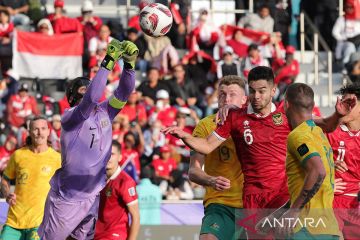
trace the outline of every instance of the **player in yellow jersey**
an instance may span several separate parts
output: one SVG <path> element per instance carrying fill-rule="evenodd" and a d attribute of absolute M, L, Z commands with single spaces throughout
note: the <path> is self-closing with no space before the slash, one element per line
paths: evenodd
<path fill-rule="evenodd" d="M 50 132 L 46 118 L 41 117 L 36 117 L 30 123 L 30 135 L 27 141 L 27 145 L 19 149 L 12 154 L 8 165 L 4 172 L 1 182 L 1 190 L 3 195 L 10 206 L 6 223 L 3 227 L 0 240 L 33 240 L 40 239 L 37 233 L 37 227 L 41 224 L 44 212 L 45 201 L 50 187 L 49 182 L 54 173 L 61 165 L 61 158 L 60 154 L 50 147 L 48 147 L 48 139 Z M 15 193 L 10 193 L 10 180 L 16 180 Z"/>
<path fill-rule="evenodd" d="M 238 239 L 242 232 L 238 231 L 235 235 L 236 229 L 236 213 L 240 214 L 239 209 L 243 208 L 242 201 L 243 176 L 239 160 L 237 158 L 235 147 L 231 137 L 207 156 L 196 152 L 191 152 L 189 175 L 190 180 L 198 184 L 205 186 L 206 192 L 204 199 L 205 215 L 202 221 L 200 240 L 213 240 L 211 239 L 225 240 Z M 246 102 L 245 89 L 245 83 L 240 77 L 231 75 L 222 78 L 219 83 L 218 92 L 218 103 L 220 108 L 230 104 L 240 107 Z M 197 125 L 193 132 L 193 136 L 205 138 L 213 132 L 216 128 L 216 114 L 203 118 Z M 201 169 L 204 165 L 204 171 Z"/>
<path fill-rule="evenodd" d="M 312 112 L 314 105 L 314 92 L 310 87 L 302 83 L 296 83 L 289 86 L 287 90 L 284 104 L 285 112 L 292 130 L 288 137 L 287 145 L 286 171 L 288 179 L 288 185 L 290 196 L 290 207 L 280 218 L 277 222 L 284 223 L 278 225 L 276 231 L 279 237 L 285 237 L 288 239 L 339 239 L 339 232 L 338 225 L 332 207 L 334 195 L 334 166 L 332 150 L 330 145 L 326 137 L 320 128 L 316 126 L 312 118 Z"/>

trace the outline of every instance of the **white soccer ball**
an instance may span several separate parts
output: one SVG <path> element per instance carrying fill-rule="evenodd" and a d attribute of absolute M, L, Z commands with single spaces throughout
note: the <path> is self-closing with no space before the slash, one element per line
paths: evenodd
<path fill-rule="evenodd" d="M 159 37 L 165 35 L 170 29 L 172 25 L 173 19 L 172 13 L 171 12 L 165 5 L 158 3 L 152 3 L 144 7 L 140 12 L 140 17 L 139 19 L 141 28 L 144 33 L 152 37 Z"/>

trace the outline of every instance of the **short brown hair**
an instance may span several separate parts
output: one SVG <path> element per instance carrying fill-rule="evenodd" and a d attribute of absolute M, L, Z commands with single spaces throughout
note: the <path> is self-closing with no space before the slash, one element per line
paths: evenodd
<path fill-rule="evenodd" d="M 222 77 L 219 82 L 219 86 L 224 85 L 228 86 L 234 84 L 238 85 L 241 88 L 245 90 L 245 81 L 240 77 L 236 75 L 228 75 L 223 77 Z"/>
<path fill-rule="evenodd" d="M 314 92 L 311 87 L 303 83 L 295 83 L 290 85 L 287 89 L 286 94 L 286 100 L 290 103 L 294 105 L 294 107 L 301 111 L 312 111 L 315 104 L 314 103 Z"/>

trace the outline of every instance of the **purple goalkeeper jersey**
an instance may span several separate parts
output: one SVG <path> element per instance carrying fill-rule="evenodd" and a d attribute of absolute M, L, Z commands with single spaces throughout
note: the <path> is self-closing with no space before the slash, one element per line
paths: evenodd
<path fill-rule="evenodd" d="M 62 166 L 55 174 L 50 182 L 52 189 L 68 200 L 79 200 L 88 199 L 96 196 L 106 184 L 106 172 L 105 167 L 111 155 L 112 135 L 112 122 L 114 118 L 120 110 L 113 107 L 109 104 L 109 99 L 100 103 L 99 101 L 104 91 L 109 71 L 101 67 L 97 74 L 91 82 L 80 104 L 66 111 L 62 118 L 61 148 L 62 156 Z M 124 69 L 120 80 L 119 87 L 115 90 L 114 95 L 119 101 L 126 101 L 131 92 L 133 91 L 135 82 L 135 74 L 133 70 Z"/>

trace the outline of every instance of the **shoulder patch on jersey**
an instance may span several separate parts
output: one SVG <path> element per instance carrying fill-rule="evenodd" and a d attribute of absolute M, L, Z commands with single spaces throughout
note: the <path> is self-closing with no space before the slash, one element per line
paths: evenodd
<path fill-rule="evenodd" d="M 275 113 L 277 114 L 273 114 L 272 117 L 273 123 L 277 126 L 282 125 L 283 123 L 282 113 Z"/>
<path fill-rule="evenodd" d="M 304 156 L 305 154 L 309 152 L 309 149 L 305 143 L 301 145 L 297 148 L 297 150 L 300 155 L 300 156 Z"/>
<path fill-rule="evenodd" d="M 136 191 L 134 187 L 132 187 L 128 189 L 128 192 L 131 197 L 136 195 Z"/>

